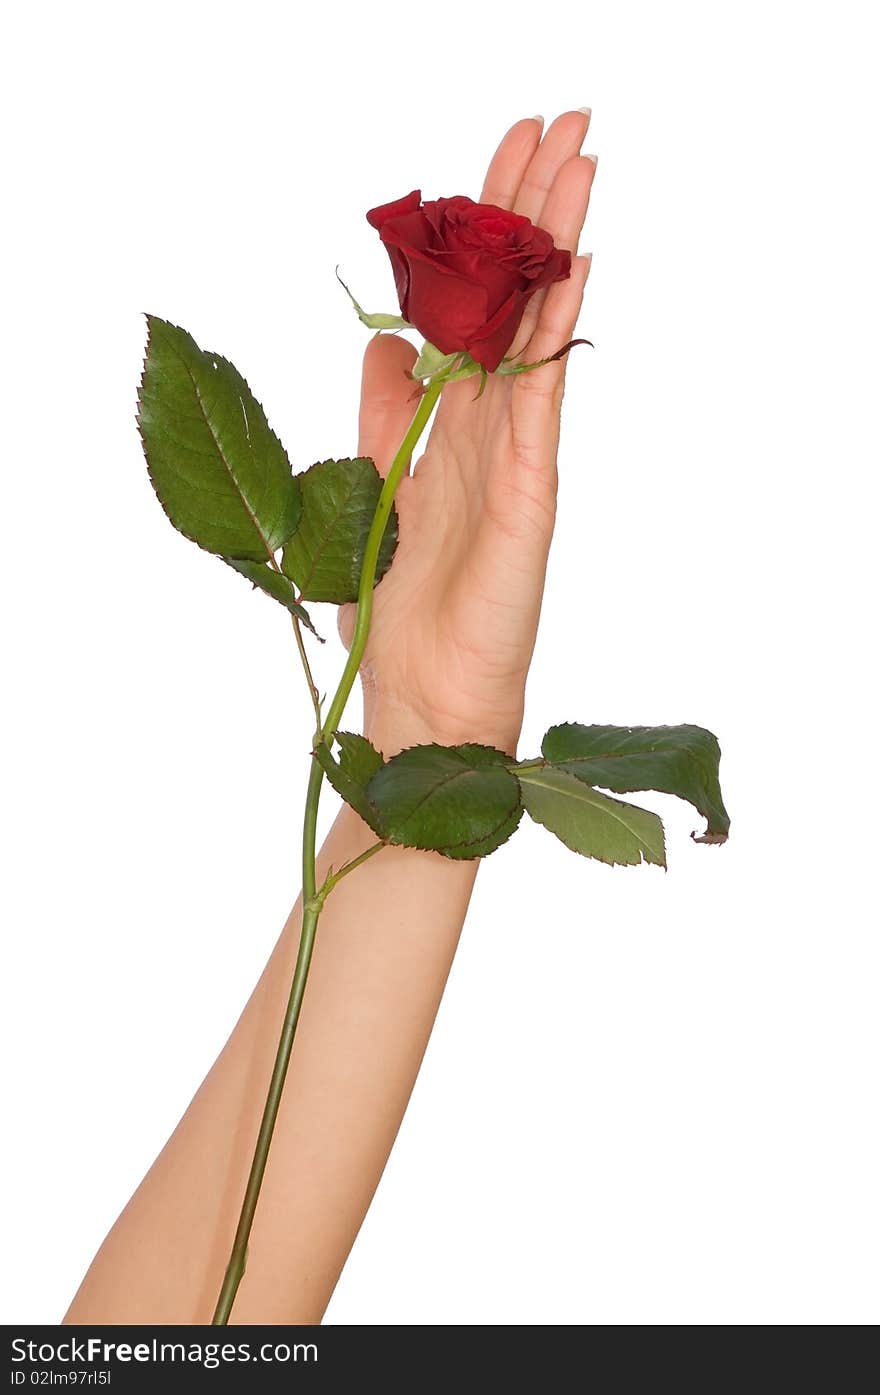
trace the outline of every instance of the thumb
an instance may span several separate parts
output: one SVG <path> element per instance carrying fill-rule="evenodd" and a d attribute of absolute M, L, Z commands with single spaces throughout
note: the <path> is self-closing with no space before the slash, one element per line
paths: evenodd
<path fill-rule="evenodd" d="M 416 350 L 409 342 L 395 335 L 381 333 L 371 340 L 364 354 L 359 419 L 359 455 L 372 458 L 381 474 L 385 476 L 415 411 L 420 387 L 407 375 L 417 358 Z"/>

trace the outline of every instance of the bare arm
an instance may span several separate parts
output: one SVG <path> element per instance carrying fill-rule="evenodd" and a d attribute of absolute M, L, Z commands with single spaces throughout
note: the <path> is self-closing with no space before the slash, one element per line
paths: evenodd
<path fill-rule="evenodd" d="M 320 1319 L 380 1178 L 421 1063 L 464 920 L 478 864 L 389 847 L 339 884 L 324 908 L 310 978 L 233 1322 L 316 1322 Z M 377 591 L 374 621 L 363 669 L 366 732 L 386 756 L 414 742 L 479 740 L 513 751 L 520 731 L 525 680 L 535 638 L 555 505 L 557 441 L 565 368 L 558 362 L 517 380 L 492 380 L 477 403 L 472 381 L 446 387 L 425 453 L 397 495 L 402 535 L 394 566 Z M 65 1317 L 70 1322 L 208 1323 L 229 1254 L 296 957 L 301 914 L 297 903 L 239 1022 L 176 1130 L 102 1245 Z M 510 130 L 490 166 L 482 198 L 523 211 L 575 251 L 595 166 L 577 154 L 587 129 L 587 115 L 574 111 L 558 119 L 543 137 L 536 121 L 522 121 Z M 386 467 L 412 413 L 411 346 L 387 335 L 371 342 L 365 357 L 359 450 Z M 552 353 L 571 337 L 588 269 L 587 259 L 577 258 L 570 281 L 557 284 L 530 312 L 521 332 L 532 359 Z M 350 809 L 342 809 L 322 850 L 318 872 L 357 857 L 375 838 Z"/>

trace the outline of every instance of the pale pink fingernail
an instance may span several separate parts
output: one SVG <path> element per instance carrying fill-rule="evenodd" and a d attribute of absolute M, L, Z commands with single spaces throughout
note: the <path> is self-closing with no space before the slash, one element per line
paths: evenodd
<path fill-rule="evenodd" d="M 591 108 L 587 106 L 583 106 L 576 109 L 579 113 L 583 114 L 589 118 L 591 115 Z"/>

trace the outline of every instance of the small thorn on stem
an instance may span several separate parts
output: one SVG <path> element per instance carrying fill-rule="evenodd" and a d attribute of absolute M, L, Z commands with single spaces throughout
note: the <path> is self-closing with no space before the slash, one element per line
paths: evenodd
<path fill-rule="evenodd" d="M 578 338 L 570 341 L 555 353 L 543 361 L 547 363 L 557 361 L 563 357 L 574 347 L 580 345 L 587 345 L 590 347 L 595 347 L 593 343 L 587 339 L 583 338 Z"/>

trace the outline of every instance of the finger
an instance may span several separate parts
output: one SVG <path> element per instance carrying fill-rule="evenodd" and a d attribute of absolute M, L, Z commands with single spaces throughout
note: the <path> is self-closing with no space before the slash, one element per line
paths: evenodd
<path fill-rule="evenodd" d="M 486 478 L 478 531 L 470 553 L 475 567 L 490 566 L 496 575 L 502 567 L 506 572 L 508 601 L 515 607 L 540 606 L 540 586 L 535 590 L 535 579 L 541 577 L 552 535 L 556 509 L 557 475 L 556 460 L 559 435 L 559 414 L 565 371 L 564 362 L 557 361 L 513 380 L 510 402 L 510 421 L 513 450 L 498 454 Z M 590 257 L 576 257 L 570 278 L 551 287 L 541 325 L 550 337 L 560 335 L 564 344 L 573 334 L 589 269 Z"/>
<path fill-rule="evenodd" d="M 517 377 L 514 383 L 511 407 L 516 458 L 530 469 L 542 470 L 548 461 L 554 461 L 558 439 L 559 415 L 568 355 Z M 536 358 L 549 357 L 573 337 L 592 258 L 588 255 L 573 259 L 571 276 L 567 281 L 556 283 L 548 291 L 537 328 L 529 348 Z"/>
<path fill-rule="evenodd" d="M 490 163 L 479 201 L 507 209 L 512 208 L 523 177 L 539 145 L 543 128 L 543 117 L 534 117 L 518 121 L 504 136 Z"/>
<path fill-rule="evenodd" d="M 555 245 L 575 253 L 587 213 L 596 166 L 595 156 L 576 156 L 569 159 L 558 172 L 544 207 L 541 224 L 553 238 Z M 547 291 L 537 292 L 529 302 L 510 352 L 512 356 L 520 353 L 529 341 L 539 322 Z M 529 344 L 529 359 L 541 357 Z M 564 340 L 556 344 L 550 352 L 560 347 Z"/>
<path fill-rule="evenodd" d="M 573 337 L 587 279 L 591 268 L 592 253 L 573 258 L 571 277 L 567 281 L 557 283 L 548 290 L 529 351 L 534 349 L 536 358 L 549 357 L 554 354 Z M 546 366 L 549 370 L 564 371 L 566 357 Z M 537 379 L 543 371 L 542 369 L 521 375 L 520 382 L 532 377 Z"/>
<path fill-rule="evenodd" d="M 548 129 L 524 173 L 514 204 L 515 211 L 527 217 L 534 223 L 543 226 L 543 210 L 559 170 L 573 156 L 578 154 L 587 132 L 590 120 L 589 110 L 566 112 L 556 119 Z"/>
<path fill-rule="evenodd" d="M 417 386 L 408 375 L 417 357 L 416 350 L 408 341 L 391 334 L 379 334 L 371 340 L 364 353 L 359 420 L 359 454 L 373 459 L 381 474 L 385 475 L 416 410 Z"/>
<path fill-rule="evenodd" d="M 559 171 L 545 205 L 542 216 L 542 225 L 553 238 L 555 245 L 576 254 L 579 239 L 586 217 L 596 170 L 596 157 L 578 155 L 568 160 Z"/>

